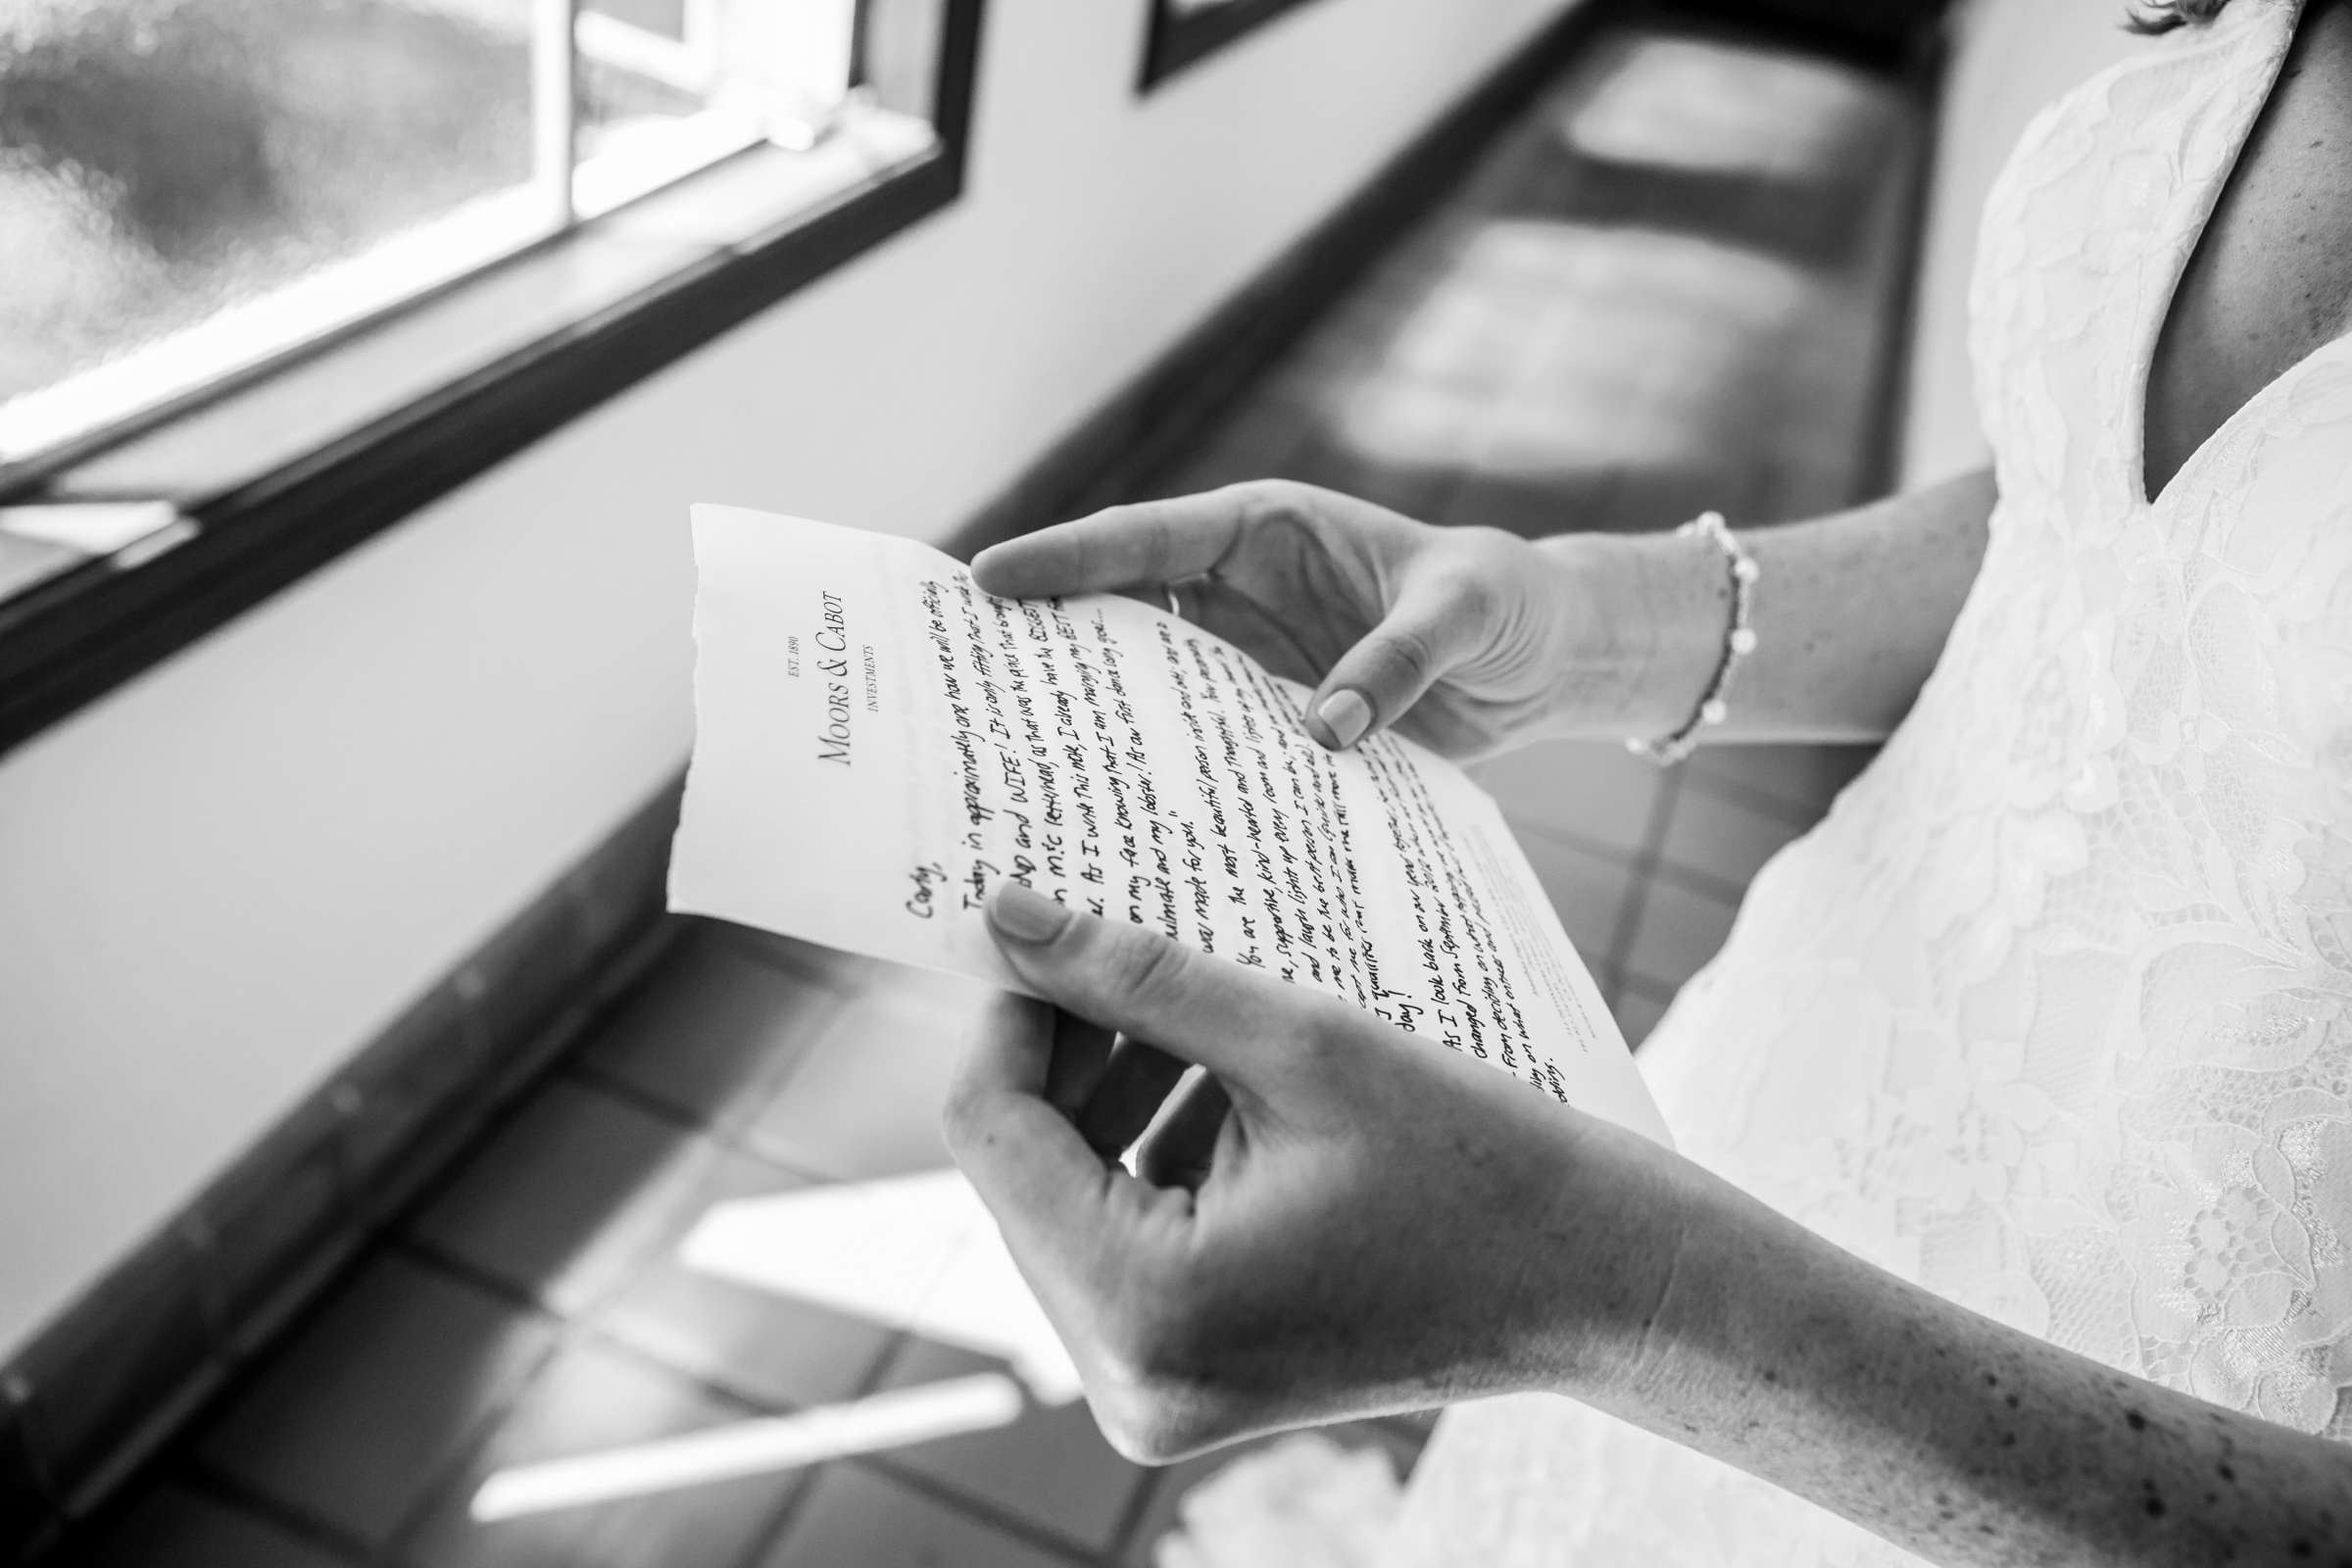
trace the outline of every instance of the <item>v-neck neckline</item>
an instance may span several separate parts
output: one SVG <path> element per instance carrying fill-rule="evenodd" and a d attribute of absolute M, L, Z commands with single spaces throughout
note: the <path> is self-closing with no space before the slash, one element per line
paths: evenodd
<path fill-rule="evenodd" d="M 2161 487 L 2150 493 L 2148 466 L 2149 412 L 2155 368 L 2182 287 L 2278 86 L 2299 31 L 2305 0 L 2238 0 L 2242 4 L 2272 6 L 2284 13 L 2281 36 L 2272 38 L 2261 92 L 2240 113 L 2219 176 L 2193 195 L 2192 227 L 2170 246 L 2170 276 L 2157 293 L 2154 311 L 2138 324 L 2139 348 L 2129 406 L 2133 438 L 2127 470 L 2133 497 L 2140 509 L 2158 510 L 2243 418 L 2341 339 L 2322 343 L 2266 382 L 2188 452 Z M 2221 41 L 2227 47 L 2249 47 L 2244 39 L 2232 38 Z M 2223 23 L 2252 29 L 2258 23 Z"/>

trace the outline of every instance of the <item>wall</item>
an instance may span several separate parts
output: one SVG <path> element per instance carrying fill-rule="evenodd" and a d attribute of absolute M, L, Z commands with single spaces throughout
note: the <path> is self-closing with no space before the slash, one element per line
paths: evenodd
<path fill-rule="evenodd" d="M 1906 484 L 1931 481 L 1981 466 L 1988 457 L 1976 409 L 1966 348 L 1966 298 L 1982 207 L 1995 176 L 2028 122 L 2043 105 L 2148 41 L 2123 31 L 2124 0 L 1968 0 L 1959 16 L 1959 42 L 1944 89 L 1936 174 L 1922 255 L 1901 466 Z"/>
<path fill-rule="evenodd" d="M 0 1357 L 22 1341 L 678 766 L 690 742 L 688 503 L 706 499 L 786 510 L 938 539 L 1361 182 L 1394 151 L 1570 0 L 1317 0 L 1139 101 L 1133 95 L 1146 0 L 990 0 L 970 188 L 957 206 L 593 414 L 0 761 Z"/>

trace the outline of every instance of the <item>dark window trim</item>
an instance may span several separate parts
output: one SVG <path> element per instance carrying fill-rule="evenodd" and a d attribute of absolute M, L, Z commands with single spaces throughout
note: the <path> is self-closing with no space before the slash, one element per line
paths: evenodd
<path fill-rule="evenodd" d="M 485 368 L 386 413 L 363 428 L 226 491 L 202 498 L 117 496 L 178 501 L 189 527 L 168 548 L 89 561 L 0 604 L 0 750 L 3 754 L 628 387 L 958 199 L 964 183 L 985 0 L 945 0 L 932 122 L 939 144 L 933 153 L 754 246 L 705 257 L 619 308 L 569 324 Z M 10 505 L 37 505 L 77 493 L 72 466 L 0 497 Z M 594 223 L 498 265 L 494 273 L 599 243 Z M 299 363 L 309 365 L 366 331 L 335 333 Z M 110 448 L 140 432 L 117 432 Z"/>
<path fill-rule="evenodd" d="M 1197 12 L 1180 12 L 1165 0 L 1151 0 L 1150 24 L 1138 91 L 1147 92 L 1306 0 L 1234 0 Z"/>

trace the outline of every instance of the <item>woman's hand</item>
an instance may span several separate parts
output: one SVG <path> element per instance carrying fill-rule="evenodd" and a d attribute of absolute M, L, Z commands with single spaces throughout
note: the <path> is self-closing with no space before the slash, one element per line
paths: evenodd
<path fill-rule="evenodd" d="M 1314 687 L 1308 726 L 1322 744 L 1341 750 L 1387 724 L 1447 756 L 1470 759 L 1549 734 L 1646 733 L 1670 728 L 1686 714 L 1705 682 L 1722 631 L 1706 609 L 1673 626 L 1656 617 L 1652 577 L 1675 566 L 1708 595 L 1706 545 L 1576 534 L 1537 545 L 1494 529 L 1432 527 L 1364 501 L 1290 481 L 1265 480 L 1178 499 L 1120 507 L 993 547 L 972 563 L 979 587 L 1011 598 L 1115 590 L 1159 604 L 1176 583 L 1186 616 L 1246 650 L 1276 673 Z"/>
<path fill-rule="evenodd" d="M 1001 950 L 1048 1004 L 1005 998 L 988 1014 L 946 1112 L 948 1140 L 1078 1365 L 1102 1430 L 1129 1456 L 1156 1463 L 1259 1432 L 1532 1389 L 1573 1396 L 1807 1497 L 1934 1562 L 1950 1565 L 2352 1562 L 2352 1448 L 2147 1383 L 1984 1317 L 1868 1265 L 1675 1154 L 1563 1106 L 1505 1075 L 1325 998 L 1134 927 L 1094 920 L 1010 884 L 990 905 Z M 1170 1095 L 1187 1063 L 1208 1071 Z M 1116 1160 L 1140 1137 L 1134 1176 Z"/>
<path fill-rule="evenodd" d="M 1674 1257 L 1683 1162 L 1636 1136 L 1578 1114 L 1517 1080 L 1321 995 L 1185 948 L 1141 928 L 1088 918 L 1008 883 L 990 906 L 1003 952 L 1024 979 L 1067 1011 L 1007 996 L 988 1015 L 945 1117 L 949 1140 L 1082 1372 L 1099 1422 L 1122 1452 L 1155 1463 L 1253 1433 L 1536 1387 L 1602 1392 L 1630 1371 Z M 1186 1063 L 1206 1071 L 1168 1101 Z M 1134 1176 L 1116 1161 L 1140 1136 Z"/>

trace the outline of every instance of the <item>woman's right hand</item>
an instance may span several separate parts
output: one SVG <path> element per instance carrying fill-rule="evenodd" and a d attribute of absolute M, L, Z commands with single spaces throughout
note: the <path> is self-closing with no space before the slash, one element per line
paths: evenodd
<path fill-rule="evenodd" d="M 1583 533 L 1536 544 L 1492 528 L 1436 528 L 1364 501 L 1295 482 L 1265 479 L 1177 499 L 1118 507 L 989 548 L 972 564 L 978 587 L 1004 597 L 1044 597 L 1111 590 L 1162 605 L 1173 583 L 1187 617 L 1249 652 L 1275 673 L 1316 688 L 1307 706 L 1310 732 L 1325 746 L 1340 750 L 1388 725 L 1448 757 L 1469 760 L 1550 735 L 1659 733 L 1684 718 L 1707 677 L 1721 627 L 1697 635 L 1651 612 L 1655 571 L 1699 565 L 1677 543 Z"/>

